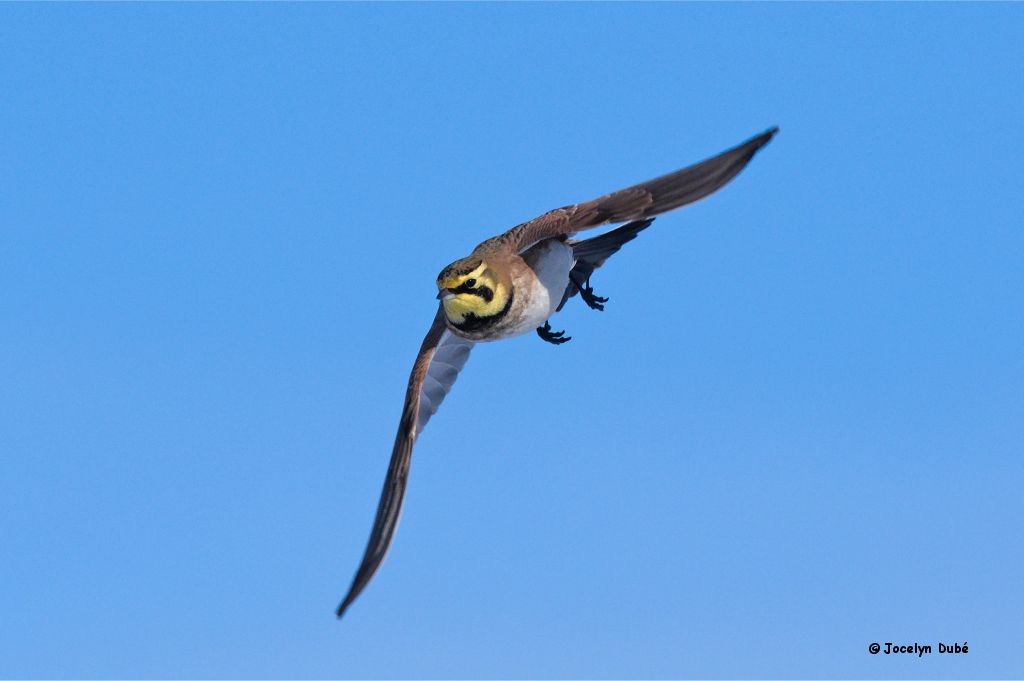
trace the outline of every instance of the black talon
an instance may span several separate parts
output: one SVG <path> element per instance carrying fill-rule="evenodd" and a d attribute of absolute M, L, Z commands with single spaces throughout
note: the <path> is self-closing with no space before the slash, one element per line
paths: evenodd
<path fill-rule="evenodd" d="M 553 344 L 558 345 L 568 342 L 572 337 L 564 337 L 565 331 L 552 332 L 550 322 L 545 322 L 544 326 L 540 327 L 537 327 L 536 331 L 539 337 L 544 340 Z"/>
<path fill-rule="evenodd" d="M 600 311 L 604 311 L 604 303 L 608 302 L 609 298 L 597 296 L 594 292 L 590 282 L 590 277 L 588 276 L 584 284 L 582 284 L 574 278 L 570 277 L 571 281 L 576 287 L 583 301 L 592 309 Z"/>

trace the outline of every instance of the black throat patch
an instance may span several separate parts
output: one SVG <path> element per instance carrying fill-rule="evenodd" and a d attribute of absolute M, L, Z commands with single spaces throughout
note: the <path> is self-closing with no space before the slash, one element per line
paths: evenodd
<path fill-rule="evenodd" d="M 513 302 L 514 296 L 514 290 L 510 288 L 508 299 L 503 308 L 493 315 L 483 316 L 478 316 L 471 312 L 465 314 L 462 322 L 458 323 L 450 322 L 455 328 L 465 332 L 473 332 L 485 329 L 494 325 L 508 314 Z M 493 293 L 488 287 L 480 287 L 480 289 L 475 289 L 471 291 L 476 293 L 489 302 L 493 299 Z M 482 291 L 486 291 L 489 295 L 486 296 L 482 295 Z"/>

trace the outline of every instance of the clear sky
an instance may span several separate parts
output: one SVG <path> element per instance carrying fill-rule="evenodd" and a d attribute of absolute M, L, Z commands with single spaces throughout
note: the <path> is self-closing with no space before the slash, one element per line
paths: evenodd
<path fill-rule="evenodd" d="M 1024 132 L 1024 5 L 649 4 L 643 5 L 3 4 L 0 24 L 0 677 L 1018 677 L 1024 669 L 1024 462 Z M 594 196 L 703 159 L 777 123 L 782 132 L 731 185 L 703 203 L 663 217 L 594 276 L 595 291 L 612 299 L 603 314 L 574 302 L 553 323 L 574 338 L 558 348 L 531 336 L 481 347 L 417 445 L 403 521 L 383 570 L 340 623 L 332 617 L 365 548 L 414 352 L 435 311 L 435 274 L 479 241 L 550 208 Z M 968 655 L 869 655 L 874 642 L 969 643 Z"/>

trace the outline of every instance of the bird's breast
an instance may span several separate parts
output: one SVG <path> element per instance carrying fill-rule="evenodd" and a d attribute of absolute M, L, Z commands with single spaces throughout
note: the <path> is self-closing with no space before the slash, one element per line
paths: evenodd
<path fill-rule="evenodd" d="M 568 277 L 574 263 L 572 248 L 560 240 L 550 239 L 532 247 L 521 256 L 526 266 L 519 271 L 512 282 L 517 296 L 521 296 L 522 302 L 514 335 L 532 331 L 543 324 L 556 310 L 561 300 L 569 281 Z"/>
<path fill-rule="evenodd" d="M 464 325 L 455 327 L 449 319 L 448 326 L 456 335 L 475 341 L 493 341 L 516 336 L 531 332 L 543 324 L 556 310 L 561 300 L 569 281 L 569 274 L 574 264 L 572 248 L 559 239 L 550 239 L 535 245 L 519 256 L 515 256 L 508 261 L 512 289 L 509 310 L 491 323 L 483 323 L 477 328 Z"/>

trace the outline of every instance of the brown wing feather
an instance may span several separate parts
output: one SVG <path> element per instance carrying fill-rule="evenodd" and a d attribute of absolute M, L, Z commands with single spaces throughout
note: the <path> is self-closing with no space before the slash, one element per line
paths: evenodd
<path fill-rule="evenodd" d="M 623 222 L 655 216 L 704 198 L 726 184 L 744 168 L 758 150 L 770 141 L 778 129 L 773 128 L 735 147 L 707 160 L 672 173 L 614 192 L 593 200 L 553 210 L 515 228 L 492 240 L 511 251 L 518 253 L 541 240 L 568 236 L 578 231 L 606 224 Z"/>
<path fill-rule="evenodd" d="M 421 346 L 411 373 L 390 462 L 370 537 L 363 558 L 347 594 L 335 613 L 340 618 L 369 582 L 381 564 L 389 548 L 396 529 L 405 493 L 413 446 L 417 436 L 453 385 L 458 374 L 468 357 L 473 342 L 454 336 L 446 327 L 440 306 L 437 315 Z"/>

